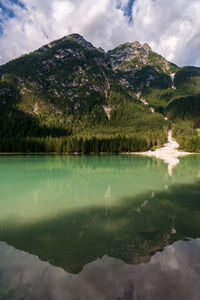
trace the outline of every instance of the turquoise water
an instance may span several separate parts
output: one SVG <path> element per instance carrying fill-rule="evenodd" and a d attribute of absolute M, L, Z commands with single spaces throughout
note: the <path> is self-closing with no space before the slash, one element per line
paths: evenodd
<path fill-rule="evenodd" d="M 164 266 L 173 264 L 173 268 L 177 269 L 177 262 L 173 262 L 172 252 L 176 254 L 176 258 L 186 255 L 184 262 L 179 262 L 179 267 L 186 266 L 191 269 L 191 260 L 196 267 L 195 273 L 200 279 L 199 257 L 192 254 L 199 253 L 200 221 L 200 156 L 181 157 L 179 163 L 173 170 L 172 177 L 168 173 L 168 166 L 163 162 L 155 158 L 141 157 L 129 155 L 93 155 L 87 156 L 53 155 L 1 155 L 0 160 L 0 277 L 0 299 L 42 299 L 44 286 L 40 286 L 33 266 L 33 262 L 37 265 L 45 281 L 44 285 L 52 288 L 56 286 L 57 296 L 53 295 L 51 289 L 49 296 L 43 299 L 141 299 L 155 299 L 155 295 L 147 296 L 148 291 L 142 296 L 137 296 L 135 284 L 139 286 L 143 283 L 133 275 L 137 272 L 141 273 L 141 278 L 145 279 L 145 272 L 156 272 L 159 259 L 159 267 L 164 271 Z M 94 282 L 92 278 L 100 268 L 104 274 L 115 274 L 115 269 L 119 276 L 119 290 L 116 295 L 108 295 L 106 285 L 113 285 L 114 281 L 110 278 L 99 286 L 93 298 L 81 292 L 82 298 L 76 294 L 75 286 L 79 283 L 78 279 L 71 280 L 71 275 L 81 277 L 87 268 L 91 269 L 87 283 L 92 292 L 97 283 L 104 282 L 100 278 Z M 173 284 L 172 277 L 169 269 L 166 273 L 165 287 Z M 181 276 L 180 283 L 176 285 L 177 292 L 183 290 Z M 30 277 L 26 287 L 26 280 L 19 280 L 28 273 Z M 135 296 L 135 298 L 125 298 L 124 291 Z M 146 279 L 146 283 L 153 284 L 149 274 Z M 197 299 L 192 297 L 186 298 L 186 294 L 180 295 L 181 299 Z M 159 299 L 178 299 L 176 298 L 166 298 L 164 292 Z M 44 270 L 48 270 L 52 274 L 44 277 Z M 39 294 L 35 295 L 35 284 L 39 284 L 37 290 Z M 65 288 L 58 288 L 65 279 Z M 10 286 L 15 277 L 16 285 Z M 122 275 L 118 269 L 124 268 Z M 156 261 L 152 268 L 152 260 Z M 196 287 L 195 294 L 200 291 Z M 65 295 L 70 290 L 72 294 Z M 69 280 L 70 286 L 66 287 Z"/>

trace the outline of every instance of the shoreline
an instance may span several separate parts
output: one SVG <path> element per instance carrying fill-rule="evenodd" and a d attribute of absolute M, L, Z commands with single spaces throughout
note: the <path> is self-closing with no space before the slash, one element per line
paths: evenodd
<path fill-rule="evenodd" d="M 179 162 L 178 158 L 181 157 L 191 155 L 195 155 L 200 154 L 200 153 L 189 152 L 185 152 L 177 150 L 179 146 L 178 142 L 175 141 L 172 136 L 172 132 L 171 129 L 168 133 L 168 142 L 159 148 L 154 151 L 150 150 L 141 152 L 123 152 L 119 153 L 101 152 L 97 153 L 93 152 L 88 153 L 74 152 L 70 153 L 64 152 L 15 152 L 0 152 L 0 155 L 53 155 L 71 155 L 75 156 L 80 155 L 136 155 L 150 157 L 154 157 L 162 160 L 166 163 L 172 168 L 179 163 Z"/>
<path fill-rule="evenodd" d="M 197 153 L 184 152 L 177 150 L 179 146 L 178 142 L 175 141 L 172 136 L 172 132 L 171 129 L 168 133 L 168 142 L 161 147 L 157 149 L 154 151 L 149 150 L 144 152 L 133 153 L 133 152 L 130 154 L 139 155 L 150 157 L 155 157 L 162 160 L 167 164 L 168 164 L 168 172 L 169 176 L 172 176 L 172 171 L 175 166 L 179 163 L 179 159 L 177 158 L 185 156 L 192 155 L 196 154 Z"/>
<path fill-rule="evenodd" d="M 200 154 L 200 153 L 189 152 L 185 152 L 177 150 L 179 146 L 178 142 L 175 141 L 172 136 L 172 132 L 171 129 L 168 133 L 168 142 L 159 148 L 154 151 L 150 150 L 142 152 L 133 152 L 111 153 L 107 152 L 91 153 L 86 153 L 88 154 L 75 152 L 73 153 L 68 153 L 46 152 L 0 152 L 0 156 L 10 156 L 14 155 L 18 156 L 23 155 L 25 156 L 34 155 L 34 156 L 41 155 L 41 156 L 46 155 L 50 156 L 55 155 L 60 155 L 64 156 L 67 155 L 71 156 L 94 155 L 135 155 L 139 156 L 156 158 L 161 160 L 168 165 L 168 175 L 172 177 L 172 172 L 174 167 L 179 164 L 179 157 L 182 157 L 190 155 L 195 155 Z"/>

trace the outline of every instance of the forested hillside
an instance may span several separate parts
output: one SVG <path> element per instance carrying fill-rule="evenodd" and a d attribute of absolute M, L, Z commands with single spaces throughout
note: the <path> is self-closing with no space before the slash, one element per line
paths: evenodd
<path fill-rule="evenodd" d="M 173 129 L 173 134 L 180 144 L 180 148 L 185 151 L 200 152 L 200 138 L 198 132 L 198 128 L 200 128 L 200 68 L 188 66 L 181 68 L 169 62 L 161 56 L 153 51 L 147 44 L 142 45 L 137 42 L 121 45 L 113 50 L 108 52 L 112 65 L 115 70 L 117 75 L 124 86 L 132 90 L 138 100 L 153 111 L 159 112 L 164 118 L 169 120 L 169 124 Z"/>
<path fill-rule="evenodd" d="M 142 151 L 161 145 L 166 141 L 168 127 L 181 122 L 191 121 L 186 125 L 197 133 L 196 128 L 200 127 L 199 91 L 200 69 L 193 67 L 180 68 L 166 60 L 155 52 L 146 44 L 142 45 L 137 42 L 124 44 L 107 53 L 95 47 L 78 34 L 73 34 L 44 46 L 32 53 L 23 56 L 0 67 L 0 151 L 39 152 L 79 152 L 84 153 Z M 173 134 L 181 139 L 181 133 L 176 129 Z M 195 151 L 199 150 L 198 144 Z"/>

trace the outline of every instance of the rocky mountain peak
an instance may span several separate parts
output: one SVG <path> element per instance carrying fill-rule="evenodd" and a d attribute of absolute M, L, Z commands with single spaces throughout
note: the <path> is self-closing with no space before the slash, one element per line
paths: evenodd
<path fill-rule="evenodd" d="M 135 42 L 129 42 L 124 44 L 117 47 L 113 50 L 109 51 L 108 53 L 110 57 L 113 68 L 116 69 L 126 62 L 134 61 L 134 67 L 135 69 L 135 65 L 142 65 L 147 63 L 149 55 L 153 52 L 151 48 L 148 44 L 142 44 L 137 41 L 133 41 Z"/>
<path fill-rule="evenodd" d="M 146 43 L 145 42 L 142 46 L 143 50 L 144 49 L 148 52 L 153 52 L 150 46 Z"/>
<path fill-rule="evenodd" d="M 83 36 L 77 33 L 74 33 L 69 35 L 66 37 L 70 37 L 76 39 L 84 39 Z"/>
<path fill-rule="evenodd" d="M 84 39 L 83 36 L 82 36 L 79 34 L 74 33 L 76 34 L 70 34 L 68 37 L 73 39 L 74 40 L 78 43 L 85 48 L 90 51 L 94 51 L 97 50 L 96 47 L 95 47 L 89 42 Z"/>
<path fill-rule="evenodd" d="M 100 48 L 99 46 L 98 51 L 105 54 L 105 52 L 103 48 L 101 46 Z"/>
<path fill-rule="evenodd" d="M 135 41 L 131 43 L 131 46 L 135 48 L 140 48 L 143 46 L 137 41 Z"/>
<path fill-rule="evenodd" d="M 151 52 L 152 52 L 152 50 L 150 46 L 146 43 L 143 44 L 143 46 L 140 42 L 136 41 L 133 41 L 135 42 L 130 43 L 130 45 L 132 48 L 136 48 L 145 50 L 145 51 L 147 54 Z"/>

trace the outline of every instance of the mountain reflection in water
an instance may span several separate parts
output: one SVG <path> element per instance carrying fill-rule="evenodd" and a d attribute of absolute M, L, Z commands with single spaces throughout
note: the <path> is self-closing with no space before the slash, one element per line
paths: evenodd
<path fill-rule="evenodd" d="M 199 300 L 200 293 L 198 280 L 200 276 L 199 256 L 200 218 L 200 156 L 182 157 L 179 164 L 174 168 L 172 176 L 168 175 L 167 165 L 155 158 L 126 156 L 31 156 L 0 156 L 0 242 L 0 300 L 42 299 L 77 300 L 132 299 L 151 300 L 174 299 Z M 186 242 L 185 237 L 192 238 Z"/>
<path fill-rule="evenodd" d="M 102 257 L 106 254 L 109 256 L 121 259 L 126 263 L 137 264 L 149 262 L 153 254 L 167 246 L 178 240 L 182 240 L 186 237 L 195 238 L 199 238 L 200 228 L 200 184 L 198 180 L 195 184 L 177 184 L 166 186 L 164 190 L 153 193 L 147 192 L 138 196 L 132 197 L 125 197 L 115 205 L 111 206 L 81 208 L 75 211 L 65 211 L 53 217 L 39 221 L 35 223 L 17 223 L 15 219 L 9 219 L 6 224 L 2 222 L 0 228 L 0 240 L 5 242 L 17 248 L 37 256 L 43 261 L 48 261 L 53 265 L 58 266 L 71 273 L 79 273 L 85 264 L 93 261 L 98 257 Z M 107 196 L 112 192 L 108 189 Z"/>
<path fill-rule="evenodd" d="M 175 300 L 179 299 L 184 300 L 189 300 L 199 299 L 200 291 L 200 238 L 187 241 L 179 241 L 165 248 L 163 252 L 156 253 L 148 264 L 133 265 L 129 265 L 118 259 L 113 258 L 106 255 L 102 258 L 85 265 L 83 269 L 77 276 L 66 272 L 60 268 L 52 266 L 47 262 L 42 262 L 37 257 L 22 251 L 17 250 L 3 242 L 0 243 L 0 269 L 1 273 L 0 288 L 0 299 L 8 300 L 24 299 L 41 300 L 39 299 L 58 300 L 110 300 L 115 299 L 121 300 L 144 299 L 153 300 L 158 299 Z"/>

